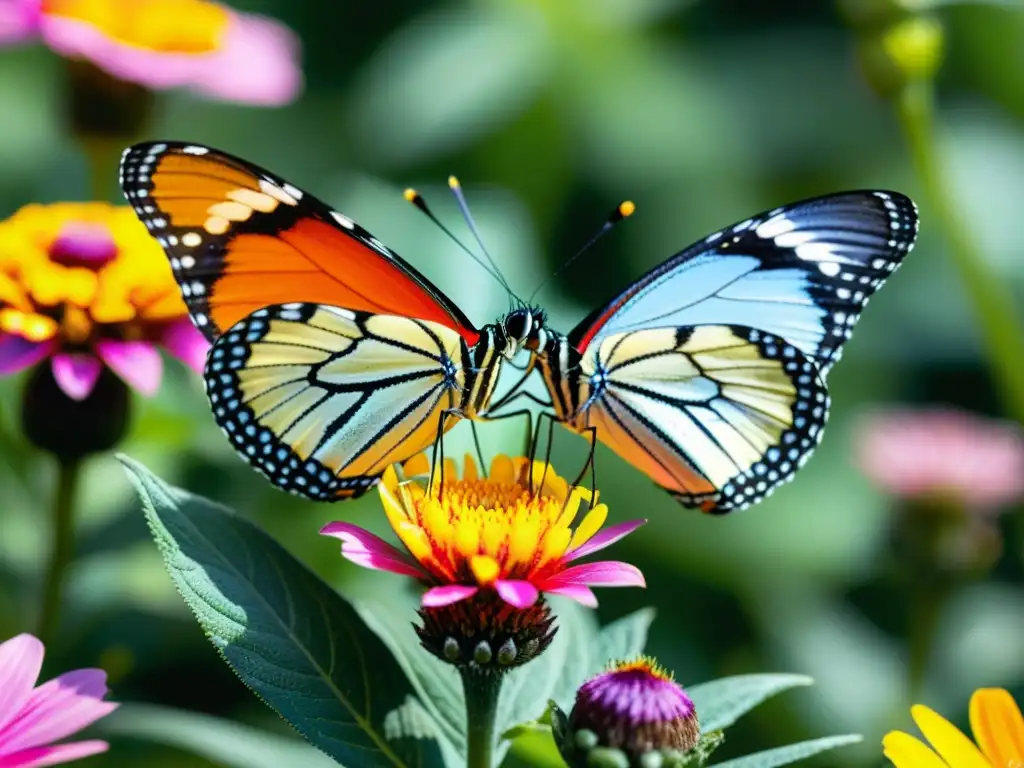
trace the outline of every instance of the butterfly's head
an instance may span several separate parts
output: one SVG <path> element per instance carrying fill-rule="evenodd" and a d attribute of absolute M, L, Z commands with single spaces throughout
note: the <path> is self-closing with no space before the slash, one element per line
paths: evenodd
<path fill-rule="evenodd" d="M 508 313 L 502 320 L 500 324 L 506 341 L 506 347 L 503 353 L 508 358 L 513 357 L 519 349 L 524 348 L 531 351 L 536 351 L 543 348 L 546 344 L 550 334 L 546 331 L 546 314 L 542 309 L 535 307 L 522 307 Z"/>

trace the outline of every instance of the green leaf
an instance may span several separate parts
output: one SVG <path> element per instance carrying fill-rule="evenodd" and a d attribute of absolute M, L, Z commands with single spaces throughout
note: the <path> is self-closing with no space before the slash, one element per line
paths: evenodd
<path fill-rule="evenodd" d="M 388 647 L 417 694 L 425 717 L 430 717 L 435 729 L 435 734 L 448 765 L 458 765 L 464 763 L 466 745 L 465 740 L 466 725 L 464 699 L 458 674 L 453 666 L 443 663 L 423 650 L 410 620 L 416 605 L 410 601 L 397 604 L 384 600 L 356 601 L 355 607 L 367 625 Z"/>
<path fill-rule="evenodd" d="M 144 503 L 145 516 L 173 581 L 215 647 L 247 686 L 318 748 L 350 768 L 390 766 L 438 766 L 443 763 L 436 743 L 420 740 L 387 741 L 384 724 L 389 713 L 405 705 L 415 693 L 383 642 L 365 625 L 354 608 L 256 526 L 223 507 L 166 485 L 135 461 L 121 458 Z"/>
<path fill-rule="evenodd" d="M 864 739 L 859 735 L 852 734 L 827 737 L 802 742 L 764 751 L 716 764 L 710 768 L 774 768 L 796 762 L 826 751 L 860 742 Z"/>
<path fill-rule="evenodd" d="M 645 647 L 650 627 L 657 612 L 652 608 L 643 608 L 602 628 L 594 660 L 602 668 L 611 661 L 630 660 L 642 654 Z M 601 669 L 594 669 L 592 674 L 596 674 Z"/>
<path fill-rule="evenodd" d="M 336 768 L 336 762 L 311 745 L 296 738 L 272 733 L 207 715 L 166 707 L 129 703 L 122 706 L 96 726 L 103 734 L 131 737 L 178 748 L 230 768 L 277 768 L 288 765 L 300 765 L 304 768 Z"/>
<path fill-rule="evenodd" d="M 702 730 L 719 730 L 732 725 L 740 717 L 767 699 L 791 688 L 811 685 L 814 681 L 807 676 L 788 674 L 755 674 L 729 677 L 694 686 L 687 691 L 694 702 Z"/>

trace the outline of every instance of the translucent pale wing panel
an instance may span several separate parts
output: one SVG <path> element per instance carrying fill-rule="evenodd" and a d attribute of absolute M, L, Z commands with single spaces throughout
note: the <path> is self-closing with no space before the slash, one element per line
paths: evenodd
<path fill-rule="evenodd" d="M 841 348 L 869 299 L 899 265 L 914 245 L 918 224 L 916 208 L 910 199 L 896 192 L 858 191 L 812 199 L 768 211 L 715 233 L 694 244 L 640 279 L 613 301 L 590 316 L 568 336 L 580 352 L 609 336 L 631 330 L 718 324 L 747 326 L 786 340 L 813 361 L 824 375 L 841 356 Z"/>
<path fill-rule="evenodd" d="M 214 343 L 207 365 L 205 382 L 216 420 L 239 453 L 280 488 L 319 500 L 335 500 L 357 496 L 371 488 L 389 464 L 407 459 L 430 445 L 437 435 L 443 410 L 457 407 L 465 379 L 465 346 L 458 332 L 443 325 L 401 317 L 360 313 L 325 305 L 292 303 L 259 309 L 232 327 Z"/>
<path fill-rule="evenodd" d="M 714 513 L 726 512 L 756 503 L 792 477 L 816 446 L 827 417 L 828 396 L 814 365 L 797 347 L 771 335 L 740 326 L 705 325 L 688 328 L 659 328 L 605 336 L 584 355 L 581 364 L 586 390 L 580 398 L 585 404 L 574 426 L 595 427 L 598 438 L 673 494 L 682 504 Z"/>

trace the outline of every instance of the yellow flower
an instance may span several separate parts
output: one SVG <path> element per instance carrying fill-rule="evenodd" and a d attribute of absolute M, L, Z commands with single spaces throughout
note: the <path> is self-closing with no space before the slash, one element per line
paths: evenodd
<path fill-rule="evenodd" d="M 426 456 L 420 455 L 405 463 L 404 474 L 415 479 L 401 480 L 393 468 L 386 472 L 378 489 L 389 521 L 404 546 L 405 552 L 349 522 L 331 522 L 320 532 L 342 540 L 342 556 L 362 566 L 413 576 L 428 586 L 422 600 L 424 625 L 419 634 L 427 648 L 453 663 L 471 658 L 478 664 L 491 660 L 495 648 L 529 649 L 531 658 L 550 641 L 550 616 L 541 594 L 563 595 L 590 607 L 597 604 L 590 586 L 645 586 L 643 575 L 631 564 L 609 561 L 570 565 L 573 561 L 611 545 L 646 522 L 638 519 L 600 530 L 609 512 L 604 504 L 596 503 L 576 522 L 582 501 L 596 502 L 596 494 L 570 485 L 546 463 L 500 455 L 493 460 L 487 477 L 480 477 L 473 459 L 467 455 L 463 474 L 460 478 L 452 461 L 446 459 L 443 475 L 439 470 L 430 489 L 424 479 L 431 471 Z M 482 643 L 487 649 L 482 662 L 477 651 Z M 511 653 L 516 664 L 526 660 L 521 654 Z"/>
<path fill-rule="evenodd" d="M 1014 699 L 1006 690 L 998 688 L 986 688 L 975 691 L 970 702 L 970 723 L 977 745 L 944 718 L 926 706 L 916 705 L 910 710 L 914 720 L 930 744 L 931 748 L 922 741 L 902 731 L 889 732 L 883 739 L 884 753 L 897 768 L 1024 768 L 1024 718 Z"/>
<path fill-rule="evenodd" d="M 67 396 L 83 401 L 92 392 L 104 364 L 126 382 L 145 394 L 155 393 L 161 377 L 161 362 L 153 344 L 160 344 L 192 366 L 201 371 L 208 345 L 192 326 L 163 252 L 128 207 L 116 207 L 103 203 L 60 203 L 49 205 L 28 205 L 0 225 L 0 374 L 12 373 L 51 356 L 54 379 Z"/>

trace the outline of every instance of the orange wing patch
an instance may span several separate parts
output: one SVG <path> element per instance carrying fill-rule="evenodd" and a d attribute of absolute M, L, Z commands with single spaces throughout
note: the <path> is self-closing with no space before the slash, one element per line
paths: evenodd
<path fill-rule="evenodd" d="M 352 310 L 403 316 L 435 322 L 456 330 L 471 346 L 480 336 L 465 315 L 425 278 L 358 225 L 292 185 L 249 163 L 202 146 L 168 142 L 138 145 L 126 151 L 121 170 L 121 185 L 138 216 L 163 246 L 194 322 L 211 341 L 254 311 L 275 304 L 298 302 L 325 304 Z"/>

